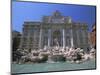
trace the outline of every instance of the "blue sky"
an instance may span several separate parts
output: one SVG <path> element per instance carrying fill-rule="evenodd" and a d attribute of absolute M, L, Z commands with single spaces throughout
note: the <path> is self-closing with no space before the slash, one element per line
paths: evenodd
<path fill-rule="evenodd" d="M 78 5 L 62 4 L 57 4 L 41 3 L 25 2 L 19 2 L 13 1 L 12 4 L 12 29 L 17 31 L 22 32 L 22 28 L 24 21 L 41 21 L 43 16 L 48 16 L 52 15 L 52 14 L 55 10 L 59 10 L 60 11 L 62 15 L 66 16 L 70 16 L 71 17 L 73 21 L 78 22 L 76 21 L 80 22 L 84 22 L 88 24 L 89 30 L 90 31 L 91 31 L 91 27 L 95 21 L 96 15 L 96 7 L 94 6 L 88 6 Z"/>

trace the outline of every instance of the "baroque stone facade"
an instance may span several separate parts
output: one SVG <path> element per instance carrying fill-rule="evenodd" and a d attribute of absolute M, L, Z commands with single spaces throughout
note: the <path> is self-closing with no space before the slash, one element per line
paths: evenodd
<path fill-rule="evenodd" d="M 16 31 L 12 31 L 12 50 L 14 51 L 18 49 L 19 48 L 21 35 L 20 32 Z"/>
<path fill-rule="evenodd" d="M 59 11 L 55 11 L 51 16 L 43 16 L 42 21 L 43 22 L 33 22 L 27 21 L 29 22 L 24 22 L 22 36 L 20 46 L 20 48 L 33 49 L 39 49 L 44 48 L 44 46 L 52 47 L 55 46 L 66 47 L 66 46 L 70 47 L 74 47 L 87 48 L 88 46 L 88 27 L 86 23 L 82 23 L 74 22 L 72 21 L 71 17 L 67 16 L 62 16 L 62 15 Z"/>
<path fill-rule="evenodd" d="M 90 40 L 92 47 L 96 48 L 96 25 L 95 23 L 92 27 L 92 31 L 90 36 Z"/>

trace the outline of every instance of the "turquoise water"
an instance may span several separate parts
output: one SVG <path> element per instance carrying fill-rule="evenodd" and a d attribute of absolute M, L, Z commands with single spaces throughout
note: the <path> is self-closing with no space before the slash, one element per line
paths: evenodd
<path fill-rule="evenodd" d="M 32 64 L 12 64 L 12 73 L 23 73 L 34 72 L 32 73 L 37 72 L 41 72 L 54 71 L 60 71 L 67 70 L 65 71 L 69 70 L 73 70 L 84 69 L 95 69 L 96 68 L 95 63 L 95 61 L 94 60 L 90 60 L 92 61 L 88 61 L 83 63 L 78 64 L 74 63 L 66 62 L 52 63 L 46 63 Z"/>

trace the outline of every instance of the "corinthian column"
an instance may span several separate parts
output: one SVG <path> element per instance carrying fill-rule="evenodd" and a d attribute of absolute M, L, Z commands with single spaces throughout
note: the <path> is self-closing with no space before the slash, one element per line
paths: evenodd
<path fill-rule="evenodd" d="M 48 29 L 48 47 L 50 47 L 51 41 L 51 29 Z"/>
<path fill-rule="evenodd" d="M 20 43 L 19 48 L 22 48 L 23 42 L 23 33 L 22 36 L 20 38 Z"/>
<path fill-rule="evenodd" d="M 30 49 L 30 33 L 29 31 L 27 38 L 27 49 Z"/>
<path fill-rule="evenodd" d="M 65 47 L 65 29 L 62 30 L 63 36 L 63 47 Z"/>
<path fill-rule="evenodd" d="M 73 40 L 73 32 L 71 28 L 71 47 L 74 47 Z"/>
<path fill-rule="evenodd" d="M 39 40 L 39 48 L 41 48 L 42 44 L 42 31 L 44 30 L 40 29 L 40 33 Z"/>
<path fill-rule="evenodd" d="M 76 31 L 77 35 L 77 43 L 80 48 L 80 36 L 79 38 L 80 33 L 79 30 Z"/>

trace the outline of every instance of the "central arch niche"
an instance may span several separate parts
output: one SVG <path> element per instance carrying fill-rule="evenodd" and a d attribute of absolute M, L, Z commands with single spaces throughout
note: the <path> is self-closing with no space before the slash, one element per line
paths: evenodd
<path fill-rule="evenodd" d="M 62 41 L 61 40 L 61 31 L 59 30 L 55 30 L 54 32 L 53 30 L 52 37 L 52 46 L 61 46 Z"/>

